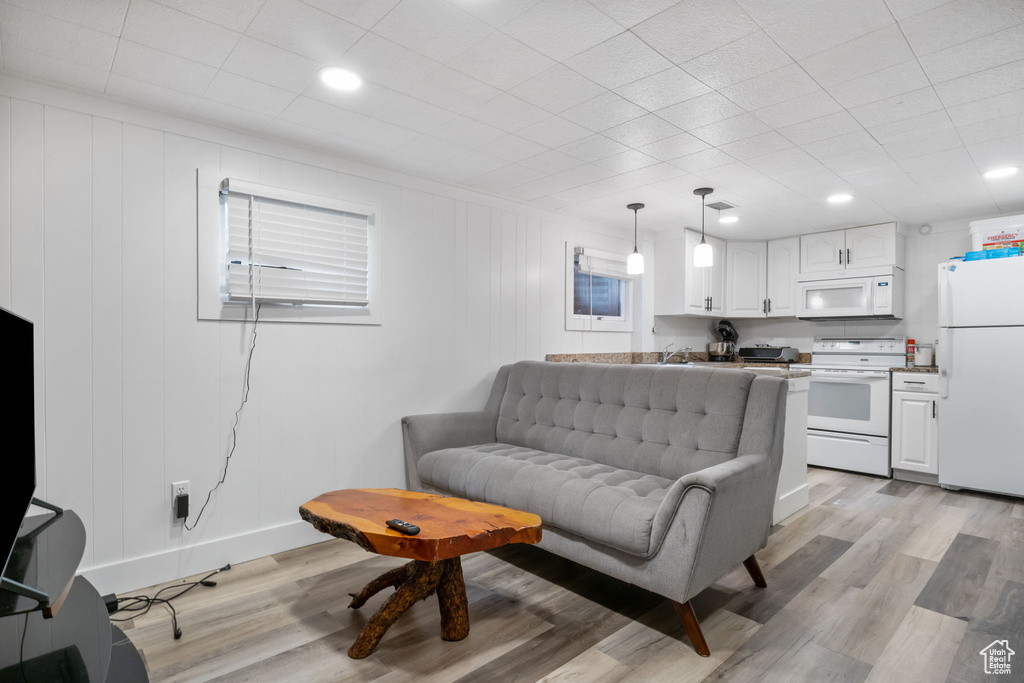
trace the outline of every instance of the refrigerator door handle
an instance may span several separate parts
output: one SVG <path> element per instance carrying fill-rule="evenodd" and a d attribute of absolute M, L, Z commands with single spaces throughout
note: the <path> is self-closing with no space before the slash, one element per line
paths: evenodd
<path fill-rule="evenodd" d="M 952 294 L 952 285 L 950 278 L 949 264 L 940 264 L 939 277 L 939 327 L 945 327 L 951 324 L 953 311 Z"/>
<path fill-rule="evenodd" d="M 939 394 L 941 398 L 948 398 L 948 393 L 949 371 L 952 357 L 953 331 L 951 328 L 940 328 L 940 339 L 939 344 L 941 352 L 941 357 L 938 361 L 939 387 Z"/>

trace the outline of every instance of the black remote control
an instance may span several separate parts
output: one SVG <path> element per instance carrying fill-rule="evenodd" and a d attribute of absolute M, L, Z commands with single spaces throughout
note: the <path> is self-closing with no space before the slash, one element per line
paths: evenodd
<path fill-rule="evenodd" d="M 420 531 L 419 527 L 404 521 L 396 519 L 391 519 L 386 522 L 387 526 L 401 533 L 409 535 L 417 535 Z"/>

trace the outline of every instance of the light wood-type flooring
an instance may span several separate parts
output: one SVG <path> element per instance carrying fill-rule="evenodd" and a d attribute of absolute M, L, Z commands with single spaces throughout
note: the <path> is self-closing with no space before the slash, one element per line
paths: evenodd
<path fill-rule="evenodd" d="M 879 682 L 1024 680 L 1024 501 L 810 468 L 811 505 L 774 528 L 767 547 L 757 554 L 769 588 L 756 589 L 742 565 L 693 600 L 713 655 L 704 659 L 693 653 L 669 601 L 532 547 L 512 546 L 463 558 L 472 624 L 469 638 L 458 643 L 439 640 L 436 597 L 415 605 L 388 633 L 374 655 L 352 661 L 345 653 L 359 629 L 386 596 L 378 595 L 359 611 L 347 610 L 348 594 L 402 560 L 368 554 L 351 543 L 336 540 L 240 564 L 216 577 L 217 587 L 198 587 L 175 602 L 184 636 L 173 641 L 167 611 L 159 608 L 127 625 L 126 632 L 143 653 L 153 681 L 421 681 L 577 681 L 588 683 L 623 681 L 862 681 Z M 985 676 L 979 651 L 995 639 L 1006 639 L 1017 654 L 1011 676 Z"/>

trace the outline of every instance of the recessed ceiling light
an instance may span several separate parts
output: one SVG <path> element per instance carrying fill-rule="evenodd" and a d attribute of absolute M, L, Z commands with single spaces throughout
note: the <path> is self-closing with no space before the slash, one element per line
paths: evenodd
<path fill-rule="evenodd" d="M 846 193 L 838 193 L 840 194 L 835 194 L 828 197 L 827 200 L 830 203 L 836 204 L 843 203 L 847 202 L 853 199 L 853 195 Z"/>
<path fill-rule="evenodd" d="M 336 90 L 349 92 L 354 91 L 360 88 L 362 84 L 362 78 L 354 72 L 349 70 L 337 67 L 327 67 L 319 71 L 319 77 L 322 83 L 331 88 Z"/>
<path fill-rule="evenodd" d="M 1006 167 L 991 170 L 984 173 L 984 177 L 988 179 L 996 179 L 1011 176 L 1018 172 L 1018 167 Z"/>
<path fill-rule="evenodd" d="M 719 218 L 719 222 L 725 224 L 735 223 L 739 220 L 739 216 L 731 215 L 729 216 L 723 216 Z"/>

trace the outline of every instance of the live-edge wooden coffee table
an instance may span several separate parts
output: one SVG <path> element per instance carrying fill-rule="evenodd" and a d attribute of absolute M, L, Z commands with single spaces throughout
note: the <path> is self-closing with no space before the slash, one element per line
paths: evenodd
<path fill-rule="evenodd" d="M 412 605 L 436 592 L 440 611 L 442 639 L 452 641 L 463 640 L 469 633 L 468 606 L 460 558 L 464 554 L 496 548 L 511 543 L 537 543 L 541 538 L 541 519 L 533 514 L 499 506 L 452 497 L 394 489 L 348 489 L 323 494 L 299 507 L 301 516 L 319 531 L 354 542 L 369 552 L 412 559 L 407 564 L 384 573 L 353 595 L 349 608 L 359 608 L 372 596 L 387 587 L 396 587 L 396 592 L 390 596 L 367 623 L 347 654 L 353 658 L 364 658 L 373 651 L 390 626 Z M 421 532 L 414 536 L 405 535 L 386 526 L 385 521 L 399 519 L 420 526 Z"/>

